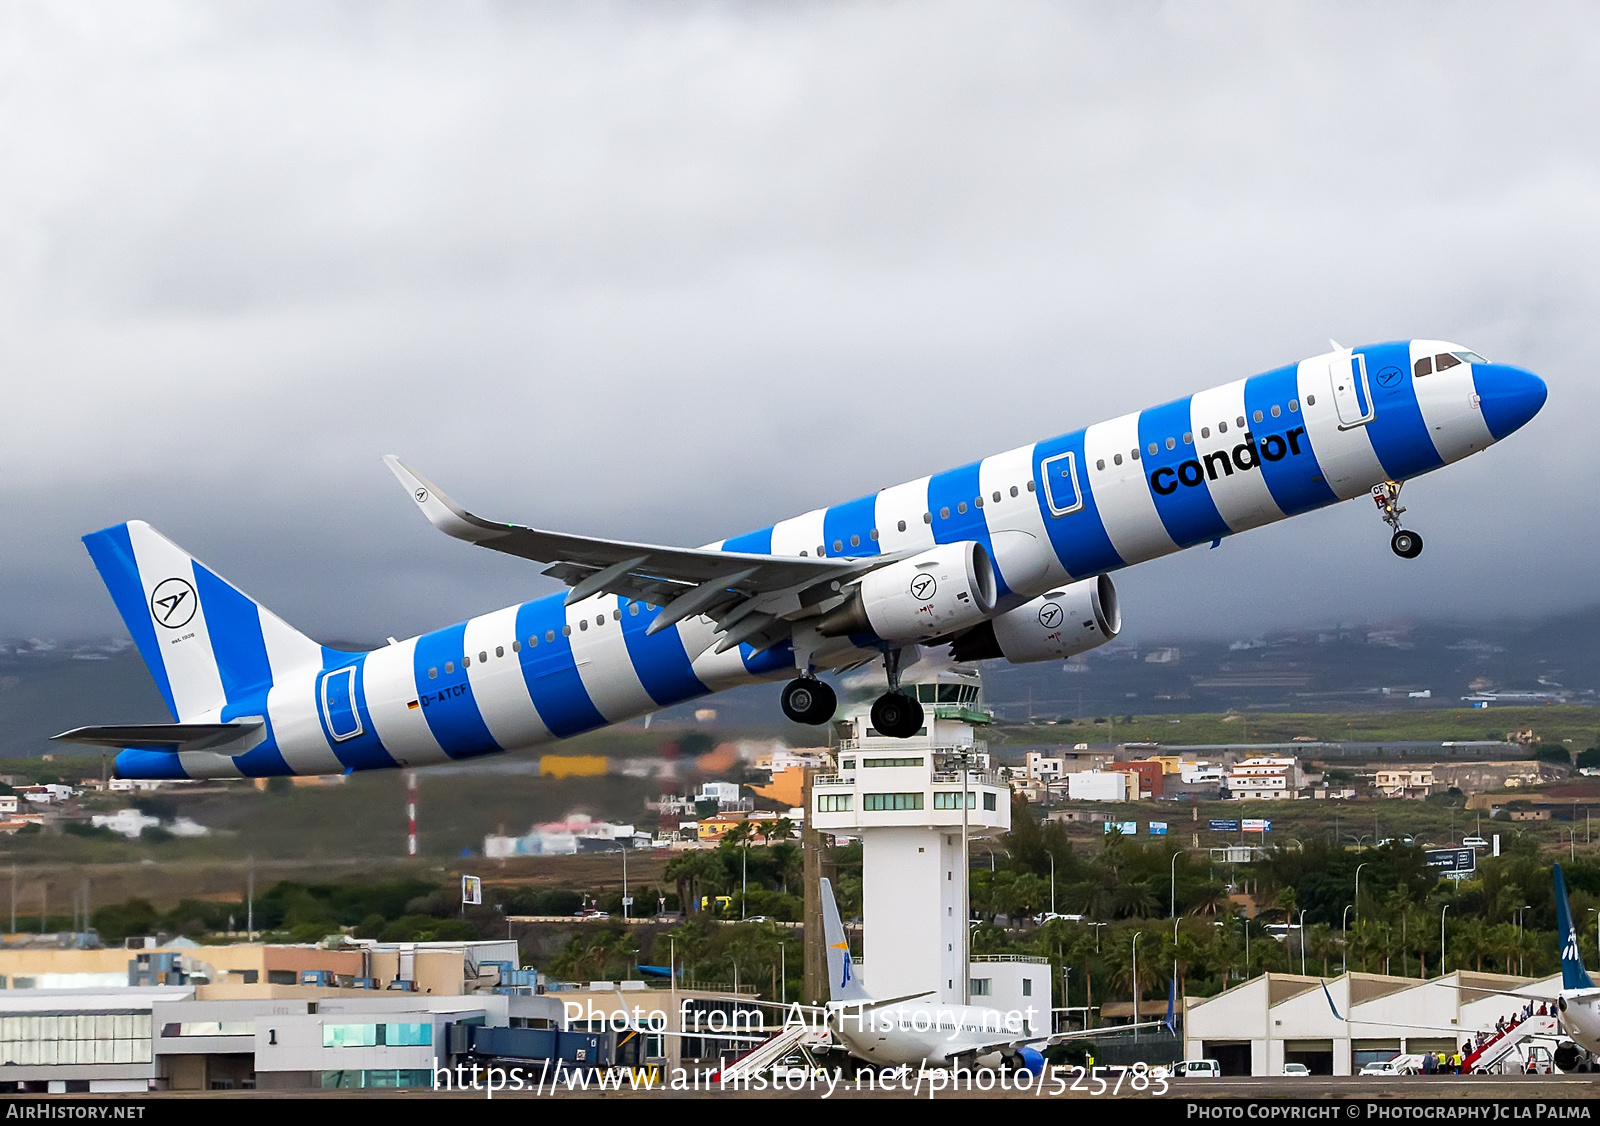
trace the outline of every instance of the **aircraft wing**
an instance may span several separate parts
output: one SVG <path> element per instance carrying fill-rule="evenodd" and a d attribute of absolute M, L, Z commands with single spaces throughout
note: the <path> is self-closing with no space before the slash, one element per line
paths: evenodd
<path fill-rule="evenodd" d="M 993 1052 L 1011 1052 L 1025 1047 L 1042 1050 L 1057 1044 L 1080 1039 L 1097 1039 L 1141 1029 L 1165 1027 L 1165 1020 L 1154 1021 L 1056 1033 L 1045 1037 L 1033 1036 L 1012 1036 L 976 1046 L 963 1048 L 960 1054 L 962 1057 L 983 1055 Z"/>
<path fill-rule="evenodd" d="M 820 613 L 840 601 L 839 587 L 867 572 L 904 557 L 900 554 L 838 559 L 765 555 L 663 546 L 580 536 L 485 520 L 467 511 L 392 454 L 383 459 L 433 525 L 454 538 L 547 565 L 543 573 L 569 584 L 568 605 L 597 594 L 615 594 L 664 608 L 647 632 L 654 633 L 695 614 L 713 618 L 724 633 L 717 652 L 746 641 L 762 650 L 789 636 L 790 622 Z"/>

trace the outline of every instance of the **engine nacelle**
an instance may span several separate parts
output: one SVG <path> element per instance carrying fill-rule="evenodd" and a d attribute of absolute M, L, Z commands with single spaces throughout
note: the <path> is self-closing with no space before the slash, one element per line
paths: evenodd
<path fill-rule="evenodd" d="M 826 614 L 818 624 L 818 631 L 827 638 L 870 632 L 888 641 L 924 641 L 981 623 L 994 609 L 997 586 L 993 563 L 984 547 L 973 540 L 936 546 L 913 557 L 869 572 L 856 586 L 847 602 Z"/>
<path fill-rule="evenodd" d="M 1002 614 L 957 638 L 952 644 L 952 655 L 958 662 L 1000 658 L 1016 663 L 1063 659 L 1102 645 L 1120 632 L 1120 611 L 1114 586 L 1108 576 L 1101 575 L 1055 590 Z"/>

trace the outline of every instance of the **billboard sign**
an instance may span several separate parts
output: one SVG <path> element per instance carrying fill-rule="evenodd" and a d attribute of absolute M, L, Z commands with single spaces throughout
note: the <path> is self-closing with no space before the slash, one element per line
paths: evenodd
<path fill-rule="evenodd" d="M 1242 831 L 1247 832 L 1257 832 L 1261 833 L 1270 832 L 1272 827 L 1271 821 L 1267 819 L 1244 819 L 1242 826 Z"/>
<path fill-rule="evenodd" d="M 1153 822 L 1148 823 L 1148 833 L 1151 835 L 1167 835 L 1168 829 L 1166 822 Z"/>
<path fill-rule="evenodd" d="M 1138 821 L 1107 821 L 1105 825 L 1104 833 L 1109 834 L 1116 832 L 1124 836 L 1137 836 Z"/>
<path fill-rule="evenodd" d="M 1469 873 L 1475 871 L 1475 850 L 1471 848 L 1452 848 L 1444 849 L 1424 850 L 1425 863 L 1431 868 L 1437 869 L 1445 873 Z"/>
<path fill-rule="evenodd" d="M 1235 832 L 1239 831 L 1240 823 L 1238 819 L 1214 819 L 1209 819 L 1209 830 L 1215 832 Z"/>
<path fill-rule="evenodd" d="M 481 878 L 474 876 L 463 875 L 461 887 L 461 901 L 463 905 L 481 905 L 482 901 L 481 886 Z"/>

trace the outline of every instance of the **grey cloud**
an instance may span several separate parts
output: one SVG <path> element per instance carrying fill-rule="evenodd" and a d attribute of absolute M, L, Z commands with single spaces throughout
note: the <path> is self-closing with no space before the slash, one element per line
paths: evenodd
<path fill-rule="evenodd" d="M 1584 361 L 1594 348 L 1599 175 L 1591 136 L 1600 32 L 1586 6 L 1357 7 L 986 4 L 496 6 L 150 5 L 134 9 L 36 4 L 0 15 L 0 369 L 5 375 L 0 632 L 69 634 L 117 628 L 76 535 L 141 515 L 287 616 L 330 638 L 420 631 L 543 588 L 532 569 L 445 541 L 420 523 L 377 460 L 397 451 L 485 514 L 628 538 L 700 543 L 1319 351 L 1325 343 L 1439 335 L 1542 372 L 1552 385 L 1547 411 L 1513 441 L 1406 491 L 1428 553 L 1401 566 L 1364 501 L 1139 568 L 1120 578 L 1134 632 L 1230 630 L 1399 613 L 1517 614 L 1591 601 L 1581 557 L 1594 547 L 1594 398 Z"/>

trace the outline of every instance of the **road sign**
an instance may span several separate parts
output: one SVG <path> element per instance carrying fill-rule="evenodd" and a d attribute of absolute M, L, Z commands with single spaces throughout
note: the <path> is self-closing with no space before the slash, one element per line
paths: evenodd
<path fill-rule="evenodd" d="M 1208 827 L 1210 831 L 1217 832 L 1237 832 L 1240 828 L 1240 822 L 1236 819 L 1209 819 Z"/>
<path fill-rule="evenodd" d="M 1446 874 L 1458 872 L 1475 872 L 1475 850 L 1471 848 L 1452 848 L 1446 849 L 1424 850 L 1425 863 L 1430 867 L 1437 869 Z"/>
<path fill-rule="evenodd" d="M 1247 832 L 1258 832 L 1263 833 L 1271 831 L 1272 825 L 1271 820 L 1265 819 L 1247 819 L 1243 821 L 1242 831 Z"/>

